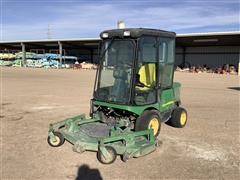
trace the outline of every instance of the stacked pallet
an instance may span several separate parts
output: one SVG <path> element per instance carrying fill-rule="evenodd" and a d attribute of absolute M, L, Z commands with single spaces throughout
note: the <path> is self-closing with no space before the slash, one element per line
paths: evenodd
<path fill-rule="evenodd" d="M 61 57 L 63 62 L 67 61 L 71 61 L 73 62 L 77 60 L 77 57 L 73 56 L 62 56 L 62 57 L 58 54 L 47 53 L 43 54 L 39 54 L 28 52 L 27 51 L 25 55 L 26 61 L 26 67 L 43 68 L 58 68 L 60 64 L 60 59 Z M 20 52 L 15 54 L 9 53 L 0 53 L 0 66 L 8 66 L 21 67 L 23 64 L 23 54 L 24 53 Z M 68 67 L 70 66 L 65 63 L 63 63 L 62 67 Z"/>

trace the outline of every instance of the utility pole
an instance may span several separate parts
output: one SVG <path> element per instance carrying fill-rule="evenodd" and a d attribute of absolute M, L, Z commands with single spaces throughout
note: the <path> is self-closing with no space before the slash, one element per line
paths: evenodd
<path fill-rule="evenodd" d="M 51 33 L 50 24 L 48 24 L 47 35 L 47 39 L 51 39 Z"/>
<path fill-rule="evenodd" d="M 26 67 L 26 51 L 25 44 L 21 42 L 22 50 L 22 62 L 21 66 Z"/>
<path fill-rule="evenodd" d="M 58 42 L 59 48 L 59 57 L 60 63 L 59 68 L 62 68 L 62 44 L 59 40 Z"/>

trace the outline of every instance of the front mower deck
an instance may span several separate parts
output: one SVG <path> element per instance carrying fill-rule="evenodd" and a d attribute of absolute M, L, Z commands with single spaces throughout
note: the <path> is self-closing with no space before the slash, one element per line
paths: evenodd
<path fill-rule="evenodd" d="M 100 119 L 96 114 L 91 118 L 87 118 L 83 115 L 80 115 L 73 118 L 67 119 L 63 121 L 50 125 L 49 130 L 48 141 L 51 146 L 59 146 L 63 144 L 64 140 L 66 140 L 72 144 L 73 144 L 73 150 L 76 152 L 81 153 L 85 151 L 94 151 L 98 152 L 98 157 L 99 161 L 103 163 L 108 164 L 112 163 L 116 158 L 117 154 L 122 156 L 123 162 L 133 157 L 139 157 L 153 152 L 156 148 L 155 144 L 155 140 L 152 129 L 142 131 L 134 132 L 127 128 L 123 129 L 115 126 L 111 127 L 104 123 L 100 121 Z M 50 143 L 55 142 L 59 139 L 58 138 L 62 140 L 58 144 Z"/>

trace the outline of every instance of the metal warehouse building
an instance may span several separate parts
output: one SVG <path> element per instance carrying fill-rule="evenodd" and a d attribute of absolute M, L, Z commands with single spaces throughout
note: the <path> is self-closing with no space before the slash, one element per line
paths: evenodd
<path fill-rule="evenodd" d="M 207 33 L 185 34 L 181 34 L 177 35 L 176 52 L 176 64 L 195 65 L 195 66 L 199 65 L 201 66 L 206 64 L 208 66 L 213 68 L 216 67 L 220 67 L 225 64 L 231 64 L 237 67 L 240 60 L 240 32 L 217 32 L 213 33 Z"/>
<path fill-rule="evenodd" d="M 203 33 L 181 34 L 177 34 L 176 43 L 176 65 L 181 66 L 201 66 L 206 65 L 212 68 L 217 67 L 221 67 L 225 64 L 229 64 L 233 65 L 237 67 L 240 60 L 240 31 L 235 31 L 233 32 L 221 32 Z M 93 63 L 97 63 L 97 59 L 98 47 L 100 40 L 99 38 L 80 38 L 78 39 L 57 39 L 35 40 L 0 41 L 0 52 L 18 52 L 20 51 L 25 52 L 48 53 L 56 53 L 62 55 L 68 55 L 77 56 L 80 61 L 88 61 Z M 65 63 L 63 59 L 59 60 Z M 25 57 L 23 54 L 23 60 Z"/>

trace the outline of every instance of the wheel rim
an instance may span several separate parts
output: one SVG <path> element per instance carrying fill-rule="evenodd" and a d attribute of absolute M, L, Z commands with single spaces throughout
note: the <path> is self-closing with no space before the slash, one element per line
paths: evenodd
<path fill-rule="evenodd" d="M 114 158 L 113 159 L 113 155 L 114 154 L 110 153 L 110 157 L 109 158 L 105 158 L 102 154 L 102 161 L 105 163 L 110 163 Z"/>
<path fill-rule="evenodd" d="M 187 118 L 186 112 L 183 111 L 181 114 L 180 119 L 180 123 L 182 126 L 185 125 Z"/>
<path fill-rule="evenodd" d="M 159 122 L 157 118 L 152 118 L 149 123 L 148 128 L 154 129 L 153 130 L 154 137 L 156 135 L 159 129 Z"/>
<path fill-rule="evenodd" d="M 101 154 L 101 159 L 103 163 L 108 164 L 114 161 L 115 155 L 114 151 L 110 149 L 107 149 L 108 153 L 109 153 L 109 157 L 107 158 L 105 158 L 101 152 L 100 156 Z"/>
<path fill-rule="evenodd" d="M 55 146 L 59 144 L 60 142 L 60 138 L 57 136 L 53 137 L 55 138 L 50 138 L 50 143 Z"/>

